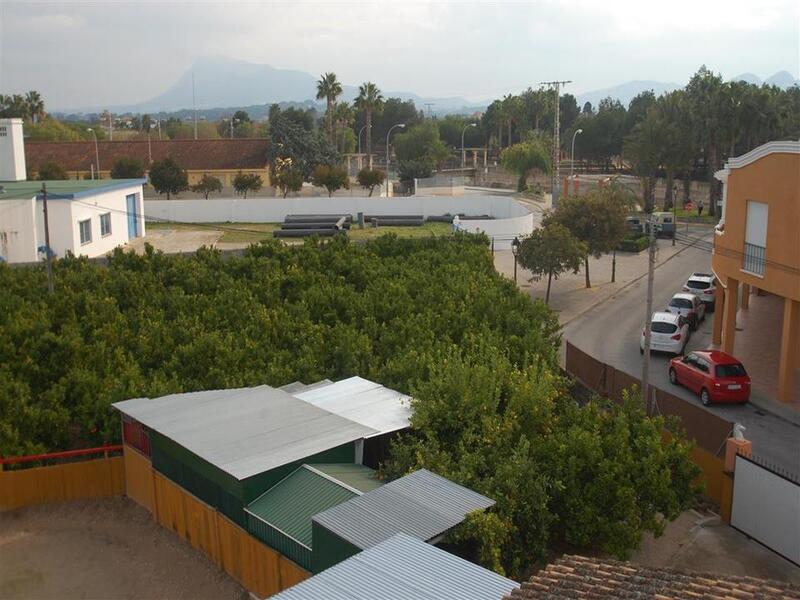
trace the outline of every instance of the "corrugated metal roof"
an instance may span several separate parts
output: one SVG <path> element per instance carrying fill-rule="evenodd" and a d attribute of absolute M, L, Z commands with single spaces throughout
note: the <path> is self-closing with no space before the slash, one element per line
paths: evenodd
<path fill-rule="evenodd" d="M 292 393 L 297 397 L 309 403 L 376 430 L 380 433 L 388 433 L 409 427 L 411 414 L 410 397 L 399 392 L 387 388 L 377 383 L 356 376 L 341 381 L 299 392 Z"/>
<path fill-rule="evenodd" d="M 325 474 L 363 493 L 382 487 L 383 483 L 378 479 L 378 475 L 376 471 L 363 465 L 339 463 L 331 464 L 321 464 L 315 463 L 309 467 Z"/>
<path fill-rule="evenodd" d="M 362 552 L 272 597 L 275 600 L 438 600 L 448 598 L 463 600 L 500 600 L 520 584 L 440 549 L 403 534 L 398 534 L 380 544 Z"/>
<path fill-rule="evenodd" d="M 119 402 L 112 405 L 117 409 L 174 441 L 237 479 L 243 479 L 374 434 L 375 430 L 316 407 L 284 392 L 267 386 L 175 394 L 154 399 L 140 398 Z"/>
<path fill-rule="evenodd" d="M 296 381 L 279 387 L 279 389 L 293 395 L 319 387 L 333 383 L 330 379 L 325 379 L 318 382 L 310 384 L 306 384 L 299 381 Z"/>
<path fill-rule="evenodd" d="M 248 506 L 246 510 L 308 548 L 312 548 L 312 517 L 316 514 L 335 506 L 360 494 L 358 490 L 338 481 L 308 465 L 303 465 L 271 488 Z"/>
<path fill-rule="evenodd" d="M 495 501 L 426 470 L 422 469 L 316 515 L 313 520 L 343 539 L 363 549 L 379 544 L 397 533 L 405 533 L 423 541 L 432 539 L 463 521 L 468 513 L 493 506 Z"/>

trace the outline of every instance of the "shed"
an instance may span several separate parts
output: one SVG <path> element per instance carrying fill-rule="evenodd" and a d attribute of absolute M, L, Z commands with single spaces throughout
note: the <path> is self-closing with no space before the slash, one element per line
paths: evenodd
<path fill-rule="evenodd" d="M 301 388 L 296 382 L 286 386 L 294 396 L 319 408 L 326 410 L 375 430 L 374 434 L 365 437 L 363 451 L 358 446 L 356 461 L 375 468 L 388 457 L 388 443 L 395 434 L 410 427 L 411 409 L 411 397 L 361 377 L 356 376 L 336 382 L 321 381 Z"/>
<path fill-rule="evenodd" d="M 399 599 L 434 600 L 449 598 L 464 600 L 499 600 L 518 587 L 518 583 L 410 536 L 400 533 L 274 596 L 274 600 L 311 600 L 326 599 L 349 600 L 395 600 Z"/>
<path fill-rule="evenodd" d="M 354 497 L 313 517 L 312 540 L 314 551 L 312 565 L 312 570 L 317 573 L 361 551 L 379 544 L 398 533 L 408 534 L 422 541 L 435 543 L 445 532 L 462 522 L 468 513 L 494 506 L 493 500 L 424 469 L 422 469 L 360 496 Z"/>
<path fill-rule="evenodd" d="M 304 464 L 259 497 L 245 509 L 246 529 L 253 535 L 310 571 L 312 556 L 312 516 L 368 491 L 378 488 L 381 484 L 374 470 L 355 464 L 326 464 L 308 465 Z"/>
<path fill-rule="evenodd" d="M 154 399 L 141 398 L 115 403 L 114 408 L 149 429 L 153 468 L 239 524 L 244 525 L 244 507 L 304 463 L 353 463 L 355 458 L 355 442 L 375 433 L 373 429 L 318 408 L 283 391 L 267 386 L 249 388 L 206 391 L 170 395 Z"/>

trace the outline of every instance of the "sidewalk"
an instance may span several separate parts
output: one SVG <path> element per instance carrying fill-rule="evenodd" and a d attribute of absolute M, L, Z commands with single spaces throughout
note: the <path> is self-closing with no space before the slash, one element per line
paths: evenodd
<path fill-rule="evenodd" d="M 589 258 L 589 267 L 591 288 L 585 289 L 585 275 L 582 267 L 577 275 L 569 272 L 563 274 L 557 279 L 552 281 L 549 307 L 558 313 L 562 327 L 592 308 L 610 298 L 618 292 L 646 275 L 648 266 L 648 254 L 646 250 L 637 254 L 617 252 L 616 257 L 616 272 L 615 283 L 611 283 L 612 255 L 605 255 L 599 259 Z M 531 273 L 518 266 L 517 277 L 520 288 L 534 298 L 545 299 L 547 283 L 546 278 L 536 282 L 530 282 Z M 514 266 L 513 256 L 510 250 L 495 251 L 494 262 L 496 270 L 509 278 L 513 278 Z M 669 239 L 659 239 L 657 243 L 656 265 L 660 264 L 670 259 L 687 246 L 679 244 L 673 247 Z"/>

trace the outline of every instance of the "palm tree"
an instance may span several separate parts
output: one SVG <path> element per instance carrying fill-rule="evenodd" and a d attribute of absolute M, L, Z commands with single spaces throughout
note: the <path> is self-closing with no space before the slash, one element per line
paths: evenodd
<path fill-rule="evenodd" d="M 332 144 L 334 142 L 333 133 L 333 106 L 338 96 L 342 94 L 342 88 L 341 84 L 337 79 L 335 73 L 325 73 L 317 83 L 317 93 L 316 97 L 318 100 L 325 99 L 327 104 L 327 121 L 328 137 Z"/>
<path fill-rule="evenodd" d="M 347 129 L 351 127 L 354 120 L 354 113 L 352 107 L 346 102 L 334 104 L 333 116 L 336 144 L 337 148 L 341 153 L 345 153 L 345 137 L 339 133 L 344 133 Z"/>
<path fill-rule="evenodd" d="M 39 120 L 43 119 L 45 115 L 45 106 L 40 94 L 36 91 L 32 90 L 25 95 L 25 102 L 27 110 L 32 122 L 35 123 Z"/>
<path fill-rule="evenodd" d="M 372 118 L 373 112 L 380 111 L 383 105 L 383 97 L 378 87 L 373 82 L 366 82 L 359 87 L 359 95 L 354 102 L 357 109 L 365 113 L 367 142 L 366 147 L 368 158 L 368 168 L 372 170 L 371 134 L 372 130 Z"/>

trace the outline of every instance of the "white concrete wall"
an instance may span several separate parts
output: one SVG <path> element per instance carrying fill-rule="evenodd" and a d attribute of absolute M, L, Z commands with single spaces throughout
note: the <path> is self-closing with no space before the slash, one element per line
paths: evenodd
<path fill-rule="evenodd" d="M 514 237 L 520 237 L 529 235 L 534 229 L 535 223 L 532 213 L 521 216 L 503 219 L 485 220 L 464 220 L 459 223 L 459 230 L 471 233 L 483 233 L 494 239 L 494 249 L 511 249 L 511 242 Z"/>
<path fill-rule="evenodd" d="M 38 260 L 37 251 L 38 243 L 35 222 L 35 203 L 33 199 L 25 199 L 21 200 L 7 200 L 0 202 L 0 257 L 7 262 L 32 262 Z"/>
<path fill-rule="evenodd" d="M 5 118 L 0 120 L 0 181 L 26 181 L 26 168 L 23 133 L 23 120 L 19 118 Z"/>
<path fill-rule="evenodd" d="M 463 213 L 474 215 L 487 214 L 499 219 L 529 215 L 529 211 L 509 196 L 471 195 L 454 197 L 432 196 L 386 197 L 281 198 L 185 200 L 145 200 L 144 211 L 147 218 L 192 223 L 225 222 L 260 222 L 269 223 L 282 222 L 287 214 L 351 214 L 355 218 L 358 212 L 379 215 L 397 214 L 406 215 L 420 214 L 424 216 Z"/>

